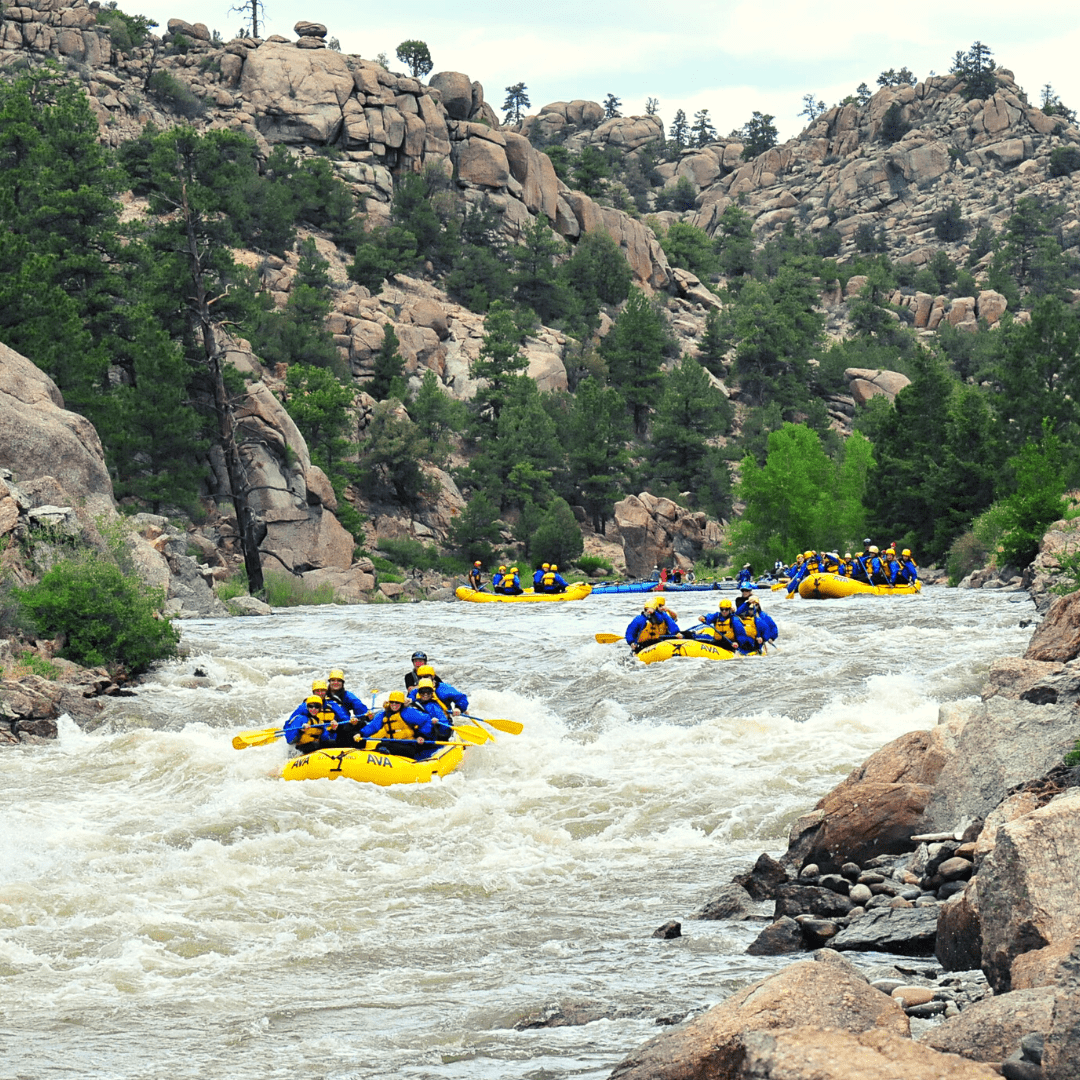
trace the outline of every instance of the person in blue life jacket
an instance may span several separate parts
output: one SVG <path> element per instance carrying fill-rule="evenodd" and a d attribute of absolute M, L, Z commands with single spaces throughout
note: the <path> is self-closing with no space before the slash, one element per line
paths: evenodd
<path fill-rule="evenodd" d="M 447 702 L 443 700 L 433 681 L 425 677 L 420 680 L 418 684 L 409 694 L 410 701 L 413 707 L 425 712 L 432 720 L 433 738 L 439 741 L 449 741 L 453 735 L 452 708 Z M 442 682 L 439 689 L 449 685 Z M 451 686 L 450 691 L 456 693 Z"/>
<path fill-rule="evenodd" d="M 371 718 L 371 710 L 363 700 L 345 689 L 345 678 L 343 669 L 335 668 L 330 671 L 327 679 L 328 691 L 326 700 L 336 703 L 346 715 L 346 721 L 335 718 L 328 731 L 334 735 L 338 746 L 353 747 L 352 735 L 358 733 L 361 723 Z"/>
<path fill-rule="evenodd" d="M 755 641 L 758 651 L 764 651 L 766 645 L 778 637 L 778 628 L 772 618 L 763 611 L 752 590 L 743 588 L 740 600 L 736 602 L 736 618 L 741 621 L 746 634 Z"/>
<path fill-rule="evenodd" d="M 532 580 L 533 587 L 535 591 L 540 591 L 542 580 L 545 573 L 549 571 L 550 567 L 550 564 L 545 562 L 534 572 Z"/>
<path fill-rule="evenodd" d="M 911 555 L 910 549 L 902 549 L 902 551 L 899 563 L 896 583 L 904 585 L 914 585 L 918 580 L 918 568 Z"/>
<path fill-rule="evenodd" d="M 677 636 L 680 631 L 674 619 L 665 609 L 663 598 L 654 597 L 645 601 L 642 611 L 626 628 L 625 639 L 635 654 L 642 648 L 665 638 Z"/>
<path fill-rule="evenodd" d="M 478 559 L 470 569 L 468 575 L 468 583 L 470 587 L 477 591 L 481 591 L 483 587 L 482 568 L 482 564 Z"/>
<path fill-rule="evenodd" d="M 890 584 L 889 576 L 885 563 L 881 556 L 877 546 L 870 545 L 868 556 L 864 563 L 869 583 L 876 586 Z"/>
<path fill-rule="evenodd" d="M 568 584 L 563 576 L 559 573 L 557 564 L 550 564 L 549 568 L 543 573 L 540 584 L 535 591 L 546 593 L 561 593 L 566 591 Z"/>
<path fill-rule="evenodd" d="M 407 705 L 405 692 L 401 691 L 391 691 L 379 712 L 367 723 L 355 737 L 358 748 L 422 761 L 438 748 L 433 745 L 434 739 L 431 717 L 425 712 Z"/>
<path fill-rule="evenodd" d="M 752 568 L 750 562 L 743 565 L 736 577 L 736 585 L 740 587 L 744 584 L 752 582 L 753 578 Z"/>
<path fill-rule="evenodd" d="M 790 575 L 786 593 L 788 599 L 792 598 L 798 589 L 799 584 L 809 574 L 817 571 L 819 566 L 816 553 L 812 549 L 801 554 L 801 562 L 797 559 L 797 567 Z"/>
<path fill-rule="evenodd" d="M 500 592 L 501 588 L 507 569 L 506 565 L 500 565 L 497 571 L 493 574 L 492 581 L 492 588 L 494 592 Z"/>
<path fill-rule="evenodd" d="M 495 589 L 496 592 L 506 595 L 520 595 L 523 591 L 517 566 L 510 568 L 502 577 L 499 584 Z"/>
<path fill-rule="evenodd" d="M 884 571 L 888 578 L 888 583 L 890 587 L 895 587 L 899 582 L 900 562 L 892 548 L 888 548 L 883 554 L 884 562 Z"/>
<path fill-rule="evenodd" d="M 748 636 L 741 620 L 736 616 L 734 603 L 731 599 L 725 598 L 720 601 L 717 612 L 699 617 L 698 622 L 704 625 L 681 632 L 680 636 L 714 644 L 733 652 L 737 651 L 747 653 L 757 651 L 757 646 L 754 640 Z"/>
<path fill-rule="evenodd" d="M 324 747 L 336 745 L 336 735 L 329 726 L 348 721 L 348 717 L 336 703 L 325 700 L 324 696 L 313 692 L 296 708 L 283 725 L 283 731 L 286 742 L 299 754 L 306 754 Z"/>

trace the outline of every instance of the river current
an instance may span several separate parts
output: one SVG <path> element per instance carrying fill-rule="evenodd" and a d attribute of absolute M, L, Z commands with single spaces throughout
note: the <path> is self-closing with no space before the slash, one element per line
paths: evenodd
<path fill-rule="evenodd" d="M 792 959 L 743 955 L 761 924 L 687 920 L 711 894 L 765 851 L 782 852 L 791 823 L 871 752 L 906 731 L 934 726 L 939 703 L 976 695 L 994 656 L 1022 654 L 1035 612 L 1027 595 L 928 588 L 921 597 L 813 602 L 758 593 L 780 628 L 779 648 L 767 657 L 722 662 L 678 659 L 645 667 L 621 645 L 598 645 L 595 632 L 622 633 L 643 599 L 629 594 L 551 605 L 424 604 L 292 609 L 264 618 L 184 622 L 187 658 L 161 668 L 131 698 L 114 700 L 85 731 L 64 718 L 58 743 L 0 752 L 0 1077 L 21 1078 L 300 1080 L 599 1078 L 665 1023 L 706 1007 Z M 469 695 L 473 714 L 520 720 L 525 732 L 469 751 L 461 769 L 440 782 L 387 789 L 342 780 L 284 782 L 282 744 L 235 751 L 234 731 L 282 721 L 330 666 L 346 668 L 349 689 L 366 696 L 400 687 L 416 648 L 424 648 L 441 676 Z M 519 1030 L 514 1024 L 553 1006 L 580 1007 L 589 1023 Z M 670 595 L 682 626 L 714 608 L 717 593 Z M 684 937 L 666 942 L 649 936 L 669 918 L 682 921 Z"/>

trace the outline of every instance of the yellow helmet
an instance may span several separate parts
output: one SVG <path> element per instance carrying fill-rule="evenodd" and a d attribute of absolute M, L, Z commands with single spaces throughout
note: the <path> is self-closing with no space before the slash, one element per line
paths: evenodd
<path fill-rule="evenodd" d="M 811 549 L 803 553 L 803 558 L 808 558 L 812 557 L 815 553 Z"/>
<path fill-rule="evenodd" d="M 500 572 L 505 572 L 508 568 L 504 565 L 500 565 L 499 568 L 498 568 Z"/>
<path fill-rule="evenodd" d="M 313 704 L 321 706 L 323 705 L 323 700 L 319 697 L 315 695 L 311 695 L 305 699 L 305 705 L 311 705 Z"/>
<path fill-rule="evenodd" d="M 543 562 L 541 568 L 546 571 L 547 570 L 551 569 L 550 564 L 546 562 Z"/>
<path fill-rule="evenodd" d="M 511 567 L 509 572 L 512 574 L 516 574 L 519 573 L 519 569 L 515 566 Z"/>
<path fill-rule="evenodd" d="M 416 673 L 419 678 L 423 678 L 425 677 L 432 678 L 436 675 L 434 668 L 431 666 L 426 664 L 416 668 Z"/>
<path fill-rule="evenodd" d="M 644 601 L 643 608 L 644 611 L 654 611 L 660 604 L 662 598 L 652 597 Z"/>
<path fill-rule="evenodd" d="M 388 693 L 387 703 L 395 702 L 404 704 L 406 700 L 405 692 L 399 690 L 395 690 Z"/>
<path fill-rule="evenodd" d="M 909 549 L 904 548 L 902 552 L 902 556 L 905 557 L 910 557 L 911 553 L 910 549 Z"/>
<path fill-rule="evenodd" d="M 719 609 L 724 610 L 733 608 L 733 600 L 726 598 L 720 601 L 719 605 Z"/>
<path fill-rule="evenodd" d="M 328 682 L 324 679 L 317 679 L 312 682 L 312 691 L 317 691 L 321 690 L 328 691 Z"/>
<path fill-rule="evenodd" d="M 852 559 L 852 553 L 850 552 L 846 552 L 844 556 L 844 560 L 848 560 Z"/>
<path fill-rule="evenodd" d="M 328 677 L 329 680 L 340 680 L 344 682 L 345 678 L 344 670 L 335 668 L 330 671 Z"/>
<path fill-rule="evenodd" d="M 655 597 L 655 605 L 659 608 L 666 607 L 666 598 L 662 596 Z"/>
<path fill-rule="evenodd" d="M 876 545 L 871 545 L 868 551 L 872 554 L 880 554 L 879 549 Z"/>
<path fill-rule="evenodd" d="M 559 567 L 555 564 L 551 564 L 550 569 L 553 572 L 557 572 Z"/>
<path fill-rule="evenodd" d="M 436 688 L 432 679 L 428 678 L 423 678 L 418 681 L 417 686 L 417 691 L 418 693 L 423 690 L 430 690 L 434 692 Z"/>
<path fill-rule="evenodd" d="M 478 568 L 482 566 L 482 564 L 480 560 L 476 560 L 473 565 Z"/>

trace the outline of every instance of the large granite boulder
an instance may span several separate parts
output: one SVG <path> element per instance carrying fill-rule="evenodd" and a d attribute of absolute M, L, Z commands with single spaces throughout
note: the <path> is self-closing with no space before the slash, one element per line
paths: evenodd
<path fill-rule="evenodd" d="M 613 515 L 623 546 L 628 576 L 645 579 L 656 566 L 672 566 L 677 562 L 684 570 L 689 569 L 700 555 L 708 534 L 708 519 L 704 513 L 687 511 L 669 499 L 655 497 L 646 491 L 636 496 L 630 496 L 615 505 Z"/>
<path fill-rule="evenodd" d="M 1032 636 L 1025 654 L 1025 660 L 1067 662 L 1080 656 L 1080 592 L 1072 592 L 1054 600 Z"/>
<path fill-rule="evenodd" d="M 335 141 L 341 131 L 344 106 L 354 92 L 354 77 L 342 53 L 330 49 L 307 50 L 288 45 L 266 42 L 247 54 L 240 81 L 240 91 L 247 98 L 258 129 L 271 142 L 312 142 L 325 146 Z"/>
<path fill-rule="evenodd" d="M 974 1061 L 1001 1062 L 1016 1050 L 1022 1037 L 1033 1031 L 1045 1033 L 1049 1029 L 1055 998 L 1054 989 L 1045 987 L 1034 990 L 1019 990 L 999 996 L 986 997 L 964 1008 L 960 1013 L 925 1031 L 918 1039 L 922 1044 L 944 1053 L 956 1054 Z"/>
<path fill-rule="evenodd" d="M 93 426 L 86 418 L 65 409 L 62 396 L 52 380 L 27 359 L 0 343 L 0 463 L 11 470 L 22 491 L 32 490 L 25 482 L 50 476 L 84 527 L 93 529 L 95 518 L 100 515 L 112 516 L 115 512 L 112 487 L 99 437 Z"/>
<path fill-rule="evenodd" d="M 812 1025 L 856 1033 L 871 1031 L 887 1033 L 901 1039 L 909 1036 L 909 1022 L 899 1003 L 871 986 L 855 967 L 830 950 L 822 950 L 811 960 L 794 963 L 776 974 L 754 984 L 681 1027 L 651 1039 L 621 1062 L 611 1074 L 611 1080 L 726 1080 L 739 1077 L 748 1035 L 756 1031 L 778 1032 L 799 1025 Z"/>
<path fill-rule="evenodd" d="M 1014 787 L 1049 772 L 1080 737 L 1080 717 L 1075 709 L 1065 705 L 1041 704 L 995 697 L 983 702 L 959 702 L 941 707 L 939 725 L 947 727 L 952 748 L 938 776 L 932 799 L 926 809 L 926 832 L 960 832 L 972 822 L 984 820 Z"/>
<path fill-rule="evenodd" d="M 816 862 L 825 872 L 837 871 L 844 862 L 852 861 L 860 864 L 877 855 L 911 851 L 911 837 L 924 830 L 925 812 L 933 793 L 933 788 L 950 753 L 951 730 L 940 725 L 932 730 L 909 732 L 881 748 L 817 803 L 816 808 L 798 819 L 791 827 L 786 861 L 797 867 Z"/>
<path fill-rule="evenodd" d="M 1009 822 L 998 830 L 994 850 L 987 856 L 979 870 L 980 907 L 983 939 L 983 969 L 996 992 L 1007 992 L 1012 986 L 1012 964 L 1022 954 L 1080 934 L 1080 909 L 1076 902 L 1077 884 L 1080 880 L 1080 789 L 1072 789 L 1038 810 Z"/>
<path fill-rule="evenodd" d="M 805 1026 L 777 1032 L 754 1031 L 745 1038 L 744 1059 L 737 1074 L 738 1080 L 864 1080 L 868 1077 L 946 1080 L 995 1080 L 1002 1075 L 989 1065 L 974 1062 L 921 1045 L 892 1032 L 873 1030 L 857 1033 L 822 1029 Z"/>

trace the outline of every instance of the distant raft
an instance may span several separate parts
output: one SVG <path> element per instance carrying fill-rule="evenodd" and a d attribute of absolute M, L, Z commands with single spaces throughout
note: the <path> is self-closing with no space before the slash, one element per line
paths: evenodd
<path fill-rule="evenodd" d="M 691 639 L 667 639 L 641 649 L 636 655 L 638 659 L 647 664 L 658 662 L 677 657 L 703 658 L 713 660 L 730 660 L 742 654 L 724 649 L 710 642 Z"/>
<path fill-rule="evenodd" d="M 287 780 L 332 779 L 343 777 L 356 781 L 386 786 L 429 782 L 434 776 L 444 776 L 455 770 L 463 761 L 465 744 L 455 743 L 441 748 L 427 760 L 415 761 L 409 758 L 362 749 L 321 749 L 300 757 L 290 759 L 283 768 L 281 776 Z"/>
<path fill-rule="evenodd" d="M 591 594 L 592 586 L 587 583 L 573 583 L 563 593 L 538 593 L 530 589 L 515 595 L 479 591 L 466 586 L 458 587 L 455 591 L 458 598 L 464 601 L 483 603 L 501 602 L 516 603 L 553 602 L 580 600 Z"/>
<path fill-rule="evenodd" d="M 890 586 L 884 585 L 871 585 L 846 576 L 833 573 L 811 573 L 799 583 L 798 594 L 805 599 L 817 599 L 840 598 L 855 595 L 897 596 L 914 595 L 921 593 L 922 584 Z"/>

